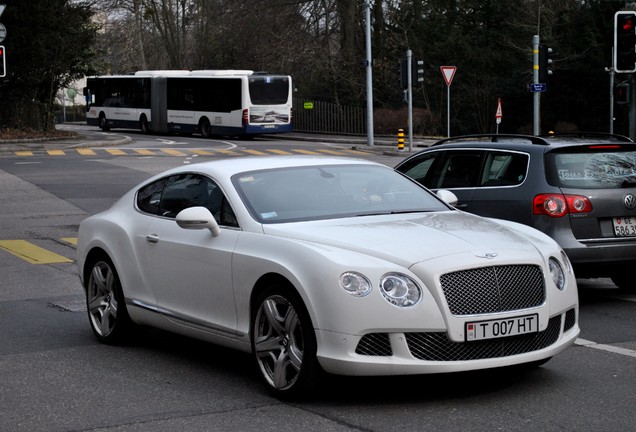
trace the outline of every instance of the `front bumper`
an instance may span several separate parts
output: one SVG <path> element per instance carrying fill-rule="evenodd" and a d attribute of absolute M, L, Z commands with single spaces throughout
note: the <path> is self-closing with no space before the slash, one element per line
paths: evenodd
<path fill-rule="evenodd" d="M 317 330 L 318 359 L 324 370 L 332 374 L 365 376 L 380 375 L 399 375 L 441 373 L 465 371 L 500 367 L 533 362 L 547 359 L 561 352 L 574 343 L 580 332 L 578 324 L 578 312 L 576 308 L 572 308 L 562 313 L 551 317 L 547 328 L 539 333 L 475 342 L 453 342 L 447 337 L 445 332 L 411 332 L 371 333 L 359 336 Z"/>

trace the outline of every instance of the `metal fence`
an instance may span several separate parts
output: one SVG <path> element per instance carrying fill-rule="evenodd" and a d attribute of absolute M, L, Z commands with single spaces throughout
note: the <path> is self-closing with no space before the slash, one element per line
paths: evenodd
<path fill-rule="evenodd" d="M 333 103 L 320 101 L 314 101 L 301 98 L 295 97 L 293 101 L 294 107 L 293 119 L 295 131 L 304 132 L 366 135 L 366 108 L 337 105 Z"/>

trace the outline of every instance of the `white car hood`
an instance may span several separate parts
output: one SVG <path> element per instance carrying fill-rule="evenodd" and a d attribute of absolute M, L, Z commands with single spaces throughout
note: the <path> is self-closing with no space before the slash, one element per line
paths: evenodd
<path fill-rule="evenodd" d="M 273 235 L 346 249 L 387 260 L 408 268 L 417 263 L 435 258 L 472 251 L 487 252 L 497 252 L 505 249 L 538 253 L 537 249 L 528 236 L 524 235 L 509 224 L 503 224 L 498 221 L 455 211 L 401 215 L 371 216 L 352 218 L 281 224 L 263 224 L 263 232 L 267 235 Z"/>

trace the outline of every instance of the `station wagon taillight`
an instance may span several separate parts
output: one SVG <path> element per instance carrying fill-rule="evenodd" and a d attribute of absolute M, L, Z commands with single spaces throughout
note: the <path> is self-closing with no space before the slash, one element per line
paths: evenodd
<path fill-rule="evenodd" d="M 578 195 L 552 194 L 541 194 L 536 196 L 533 201 L 533 214 L 538 215 L 545 215 L 557 218 L 569 214 L 586 213 L 592 211 L 592 205 L 587 197 Z"/>

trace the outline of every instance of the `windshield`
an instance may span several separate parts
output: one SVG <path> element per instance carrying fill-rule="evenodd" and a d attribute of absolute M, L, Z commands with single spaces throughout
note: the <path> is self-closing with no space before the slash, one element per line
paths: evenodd
<path fill-rule="evenodd" d="M 289 77 L 285 76 L 271 76 L 266 75 L 262 76 L 249 76 L 249 87 L 250 99 L 254 105 L 278 105 L 287 103 L 289 94 Z"/>
<path fill-rule="evenodd" d="M 449 209 L 429 192 L 410 180 L 389 168 L 381 166 L 357 165 L 335 165 L 282 168 L 278 169 L 248 172 L 235 175 L 232 180 L 247 207 L 254 218 L 263 223 L 277 223 L 338 218 L 379 214 L 440 211 Z"/>
<path fill-rule="evenodd" d="M 596 149 L 590 147 L 589 151 L 579 152 L 561 152 L 548 155 L 552 160 L 552 175 L 553 183 L 561 187 L 598 189 L 603 188 L 616 188 L 636 185 L 636 151 L 632 151 L 609 149 L 604 150 L 600 148 Z"/>

